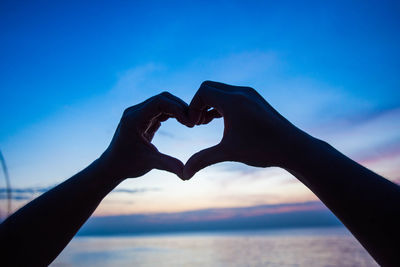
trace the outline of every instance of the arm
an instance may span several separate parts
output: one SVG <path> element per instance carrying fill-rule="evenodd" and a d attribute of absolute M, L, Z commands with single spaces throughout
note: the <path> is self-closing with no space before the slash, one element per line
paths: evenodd
<path fill-rule="evenodd" d="M 219 144 L 194 154 L 187 162 L 184 169 L 184 178 L 189 179 L 199 170 L 212 164 L 224 161 L 237 161 L 253 166 L 262 167 L 277 166 L 285 169 L 295 176 L 319 197 L 324 204 L 336 215 L 375 259 L 379 264 L 387 266 L 399 265 L 400 260 L 398 256 L 400 235 L 400 187 L 358 164 L 345 156 L 326 143 L 311 136 L 302 131 L 289 122 L 275 110 L 252 88 L 234 86 L 213 82 L 204 82 L 193 99 L 189 107 L 189 113 L 192 121 L 197 125 L 207 123 L 214 118 L 223 116 L 225 128 L 223 138 Z"/>
<path fill-rule="evenodd" d="M 84 170 L 29 203 L 16 212 L 0 225 L 0 243 L 2 255 L 1 262 L 9 266 L 44 266 L 50 264 L 70 241 L 79 229 L 91 215 L 104 197 L 126 178 L 140 176 L 155 168 L 170 171 L 182 177 L 183 164 L 179 160 L 160 153 L 150 142 L 161 123 L 171 117 L 175 117 L 183 124 L 187 123 L 187 106 L 184 102 L 168 93 L 163 93 L 140 104 L 126 109 L 109 147 L 100 157 Z"/>

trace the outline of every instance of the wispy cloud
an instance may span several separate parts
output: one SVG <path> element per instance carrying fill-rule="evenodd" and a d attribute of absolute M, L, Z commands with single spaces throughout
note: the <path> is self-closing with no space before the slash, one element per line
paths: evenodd
<path fill-rule="evenodd" d="M 337 226 L 341 225 L 338 219 L 320 202 L 315 202 L 269 205 L 264 205 L 236 208 L 207 209 L 173 213 L 138 214 L 114 216 L 92 217 L 81 230 L 79 234 L 84 235 L 132 234 L 150 232 L 189 231 L 255 229 L 297 227 L 324 226 Z"/>
<path fill-rule="evenodd" d="M 339 117 L 324 124 L 317 126 L 313 130 L 317 136 L 327 141 L 339 150 L 365 166 L 394 181 L 399 179 L 400 167 L 400 106 L 395 106 L 351 115 L 344 117 Z"/>
<path fill-rule="evenodd" d="M 55 186 L 50 186 L 46 187 L 34 187 L 16 188 L 12 188 L 11 191 L 12 195 L 11 195 L 13 200 L 30 200 L 39 195 L 40 194 L 44 193 L 53 188 Z M 133 194 L 137 194 L 149 192 L 159 191 L 162 189 L 158 188 L 136 188 L 132 189 L 124 188 L 115 188 L 111 193 L 113 194 L 118 193 Z M 7 198 L 7 188 L 1 187 L 0 190 L 0 200 L 8 199 Z"/>
<path fill-rule="evenodd" d="M 177 138 L 176 135 L 175 135 L 172 133 L 168 131 L 162 130 L 158 130 L 157 133 L 158 134 L 168 138 L 174 139 Z"/>
<path fill-rule="evenodd" d="M 178 220 L 181 222 L 208 221 L 213 221 L 222 219 L 250 217 L 263 215 L 270 214 L 274 214 L 291 212 L 300 211 L 323 210 L 326 208 L 322 203 L 318 202 L 306 202 L 304 203 L 291 203 L 285 204 L 263 205 L 254 206 L 248 207 L 226 208 L 221 208 L 198 210 L 184 212 L 178 213 L 168 213 L 160 214 L 148 215 L 148 218 L 153 221 L 161 220 L 165 222 L 172 222 Z"/>
<path fill-rule="evenodd" d="M 163 189 L 159 188 L 143 188 L 133 189 L 117 188 L 112 191 L 112 193 L 124 193 L 133 194 L 149 192 L 160 191 Z"/>

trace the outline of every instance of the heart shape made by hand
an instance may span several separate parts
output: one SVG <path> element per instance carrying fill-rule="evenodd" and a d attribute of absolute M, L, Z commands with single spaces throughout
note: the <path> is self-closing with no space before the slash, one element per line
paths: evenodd
<path fill-rule="evenodd" d="M 185 162 L 192 156 L 205 148 L 214 146 L 220 142 L 222 138 L 222 134 L 224 130 L 223 120 L 220 119 L 211 121 L 210 123 L 202 125 L 202 127 L 196 127 L 190 128 L 182 124 L 175 120 L 170 119 L 162 123 L 162 125 L 153 138 L 152 143 L 157 147 L 160 152 L 165 153 L 182 161 Z"/>
<path fill-rule="evenodd" d="M 267 103 L 254 89 L 248 87 L 234 86 L 208 81 L 202 84 L 189 105 L 170 93 L 162 93 L 126 110 L 109 148 L 104 155 L 114 155 L 113 166 L 119 172 L 121 177 L 138 177 L 154 168 L 172 172 L 185 180 L 190 179 L 198 171 L 213 164 L 225 161 L 231 161 L 240 162 L 251 166 L 262 167 L 276 166 L 285 168 L 292 164 L 291 160 L 296 158 L 291 155 L 295 152 L 300 152 L 302 144 L 310 142 L 310 136 L 306 134 L 289 122 Z M 185 164 L 173 157 L 159 152 L 157 148 L 151 142 L 161 123 L 172 117 L 176 118 L 180 123 L 189 127 L 208 124 L 217 118 L 223 118 L 223 135 L 219 143 L 192 154 Z M 197 150 L 207 145 L 207 141 L 216 142 L 218 132 L 214 130 L 211 135 L 201 128 L 197 136 L 188 130 L 171 127 L 170 133 L 161 130 L 160 135 L 171 140 L 155 141 L 162 150 L 176 150 L 181 158 L 186 156 L 182 152 L 187 144 L 193 149 Z M 197 138 L 196 142 L 186 143 L 182 142 L 182 135 Z M 136 140 L 132 140 L 132 134 L 138 135 Z M 174 136 L 178 137 L 174 143 Z M 210 128 L 216 127 L 211 124 Z"/>

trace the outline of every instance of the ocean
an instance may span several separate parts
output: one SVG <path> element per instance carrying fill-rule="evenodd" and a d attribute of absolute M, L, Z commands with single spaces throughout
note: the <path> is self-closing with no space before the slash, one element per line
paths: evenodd
<path fill-rule="evenodd" d="M 346 229 L 342 227 L 332 227 L 328 228 L 314 228 L 292 229 L 216 232 L 176 233 L 129 236 L 76 236 L 52 264 L 51 266 L 94 266 L 98 267 L 113 266 L 227 266 L 361 266 L 378 266 L 376 262 Z"/>

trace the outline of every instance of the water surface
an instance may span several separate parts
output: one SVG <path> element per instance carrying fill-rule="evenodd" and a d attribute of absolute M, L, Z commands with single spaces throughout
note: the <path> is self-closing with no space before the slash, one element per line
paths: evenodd
<path fill-rule="evenodd" d="M 85 237 L 76 237 L 59 256 L 51 266 L 171 266 L 307 266 L 378 266 L 365 250 L 346 229 L 339 227 L 333 228 L 320 228 L 277 230 L 218 232 L 129 236 Z"/>

